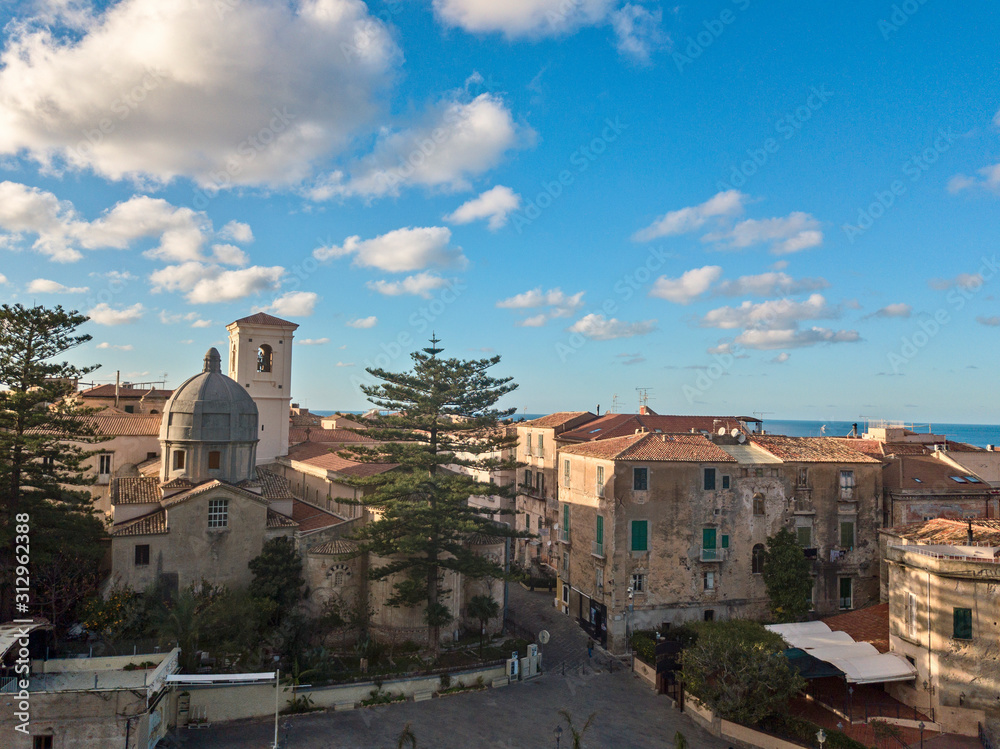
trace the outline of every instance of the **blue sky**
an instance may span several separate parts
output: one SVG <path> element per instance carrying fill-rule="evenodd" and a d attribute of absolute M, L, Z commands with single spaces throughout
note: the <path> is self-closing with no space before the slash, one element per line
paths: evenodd
<path fill-rule="evenodd" d="M 450 356 L 503 355 L 498 371 L 522 386 L 508 404 L 530 412 L 637 404 L 636 387 L 650 388 L 650 406 L 663 413 L 772 412 L 775 418 L 855 419 L 862 415 L 911 421 L 1000 422 L 992 391 L 1000 323 L 996 238 L 1000 233 L 1000 105 L 995 3 L 847 2 L 820 7 L 741 0 L 677 6 L 612 0 L 305 2 L 124 0 L 114 4 L 50 0 L 4 6 L 0 82 L 0 300 L 81 308 L 94 341 L 73 355 L 78 362 L 103 364 L 95 377 L 178 382 L 199 368 L 203 350 L 224 340 L 226 323 L 261 308 L 298 323 L 293 396 L 313 409 L 365 407 L 356 383 L 369 363 L 407 368 L 406 354 L 436 330 Z"/>

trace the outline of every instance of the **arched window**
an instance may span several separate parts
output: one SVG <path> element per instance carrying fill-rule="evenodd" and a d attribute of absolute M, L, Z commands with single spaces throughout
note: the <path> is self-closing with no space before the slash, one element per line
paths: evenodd
<path fill-rule="evenodd" d="M 272 372 L 273 354 L 271 347 L 267 344 L 263 344 L 258 348 L 257 365 L 257 372 Z"/>
<path fill-rule="evenodd" d="M 756 516 L 761 516 L 765 515 L 765 499 L 762 493 L 756 493 L 753 497 L 753 514 Z"/>
<path fill-rule="evenodd" d="M 160 412 L 156 409 L 152 409 L 150 412 L 151 415 L 154 415 L 159 413 Z"/>
<path fill-rule="evenodd" d="M 764 565 L 765 549 L 764 544 L 755 544 L 752 549 L 752 574 L 762 574 Z"/>

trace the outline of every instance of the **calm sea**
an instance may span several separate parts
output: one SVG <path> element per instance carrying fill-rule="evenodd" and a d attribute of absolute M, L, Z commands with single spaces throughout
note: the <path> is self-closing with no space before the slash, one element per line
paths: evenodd
<path fill-rule="evenodd" d="M 1000 445 L 1000 425 L 955 424 L 949 423 L 907 423 L 906 427 L 918 432 L 930 432 L 947 437 L 952 440 L 967 443 L 981 447 L 988 445 Z M 826 421 L 766 419 L 763 427 L 767 433 L 791 436 L 846 436 L 851 432 L 853 421 Z M 546 414 L 517 413 L 516 418 L 528 420 L 541 417 Z M 312 412 L 319 415 L 327 415 L 334 412 L 319 410 Z M 863 432 L 865 427 L 864 422 L 858 422 L 859 432 Z M 351 411 L 350 413 L 363 413 L 360 411 Z"/>

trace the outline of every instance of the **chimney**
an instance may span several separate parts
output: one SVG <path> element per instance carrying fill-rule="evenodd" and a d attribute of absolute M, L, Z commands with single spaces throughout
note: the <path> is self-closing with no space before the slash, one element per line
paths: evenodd
<path fill-rule="evenodd" d="M 600 406 L 598 403 L 596 410 L 596 414 L 599 418 L 600 414 Z"/>

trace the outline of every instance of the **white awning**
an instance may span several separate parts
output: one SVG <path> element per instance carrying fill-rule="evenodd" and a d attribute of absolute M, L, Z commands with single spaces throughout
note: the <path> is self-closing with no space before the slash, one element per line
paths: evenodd
<path fill-rule="evenodd" d="M 263 672 L 259 673 L 231 674 L 201 674 L 197 675 L 185 674 L 174 674 L 166 677 L 166 682 L 171 685 L 202 685 L 248 683 L 261 683 L 275 680 L 275 672 Z"/>
<path fill-rule="evenodd" d="M 823 621 L 801 623 L 766 625 L 767 629 L 780 635 L 790 647 L 799 648 L 818 659 L 831 664 L 843 671 L 848 682 L 860 684 L 905 681 L 915 678 L 917 671 L 908 661 L 893 653 L 881 653 L 870 643 L 858 643 L 847 633 L 839 631 L 833 632 Z"/>

